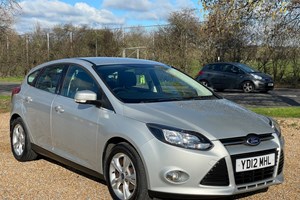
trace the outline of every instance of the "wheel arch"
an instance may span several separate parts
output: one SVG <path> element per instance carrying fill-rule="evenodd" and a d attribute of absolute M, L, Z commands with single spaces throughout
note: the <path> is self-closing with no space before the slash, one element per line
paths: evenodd
<path fill-rule="evenodd" d="M 120 137 L 112 137 L 114 138 L 110 138 L 106 143 L 103 150 L 102 155 L 102 169 L 104 174 L 104 168 L 105 160 L 107 155 L 107 151 L 108 152 L 116 145 L 122 143 L 127 143 L 129 145 L 140 155 L 139 151 L 137 150 L 133 144 L 124 138 Z M 140 156 L 142 160 L 143 161 L 142 157 Z"/>
<path fill-rule="evenodd" d="M 12 129 L 12 122 L 18 118 L 21 118 L 22 119 L 20 115 L 15 113 L 16 114 L 13 114 L 10 118 L 10 132 Z"/>
<path fill-rule="evenodd" d="M 240 88 L 242 89 L 243 88 L 243 84 L 246 82 L 250 82 L 255 86 L 254 82 L 252 81 L 254 80 L 248 79 L 244 79 L 246 80 L 242 80 L 240 84 Z"/>

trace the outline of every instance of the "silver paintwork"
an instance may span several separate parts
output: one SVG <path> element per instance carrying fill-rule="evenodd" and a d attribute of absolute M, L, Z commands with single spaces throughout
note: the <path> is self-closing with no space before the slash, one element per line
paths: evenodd
<path fill-rule="evenodd" d="M 92 62 L 98 65 L 104 65 L 118 63 L 161 64 L 157 62 L 133 59 L 115 58 L 83 58 L 89 61 L 74 58 L 53 61 L 41 65 L 31 70 L 31 72 L 39 68 L 58 63 L 74 63 L 88 70 L 100 86 L 115 110 L 107 109 L 86 104 L 78 104 L 72 99 L 40 90 L 28 85 L 25 78 L 21 86 L 21 92 L 13 97 L 11 116 L 18 115 L 22 118 L 27 129 L 31 142 L 55 154 L 103 174 L 103 151 L 109 140 L 116 137 L 122 138 L 133 146 L 141 158 L 146 172 L 148 189 L 153 191 L 177 194 L 200 195 L 229 195 L 253 191 L 283 182 L 283 174 L 277 175 L 277 166 L 273 177 L 261 184 L 261 182 L 255 182 L 256 186 L 248 188 L 248 184 L 243 185 L 247 189 L 239 190 L 234 180 L 232 161 L 230 155 L 270 149 L 276 149 L 280 152 L 284 147 L 284 141 L 275 134 L 273 139 L 261 142 L 258 146 L 253 147 L 245 145 L 224 146 L 218 139 L 245 136 L 250 133 L 262 134 L 275 132 L 269 125 L 269 121 L 266 117 L 256 114 L 244 108 L 225 99 L 209 100 L 194 100 L 188 101 L 130 104 L 123 103 L 113 95 L 93 69 Z M 155 138 L 147 127 L 145 123 L 155 123 L 201 133 L 213 143 L 214 147 L 208 151 L 199 151 L 180 148 L 163 143 Z M 206 186 L 200 185 L 200 181 L 221 158 L 225 158 L 229 175 L 230 185 L 225 187 Z M 190 178 L 181 185 L 174 185 L 165 179 L 165 173 L 172 170 L 185 171 Z M 110 172 L 127 170 L 111 163 Z M 116 187 L 116 191 L 120 190 L 120 197 L 129 198 L 131 193 L 126 193 Z M 123 182 L 119 179 L 110 178 L 110 182 L 118 185 Z M 126 176 L 133 184 L 135 180 L 130 176 Z M 24 144 L 19 140 L 15 139 L 16 144 Z M 16 131 L 16 137 L 20 131 Z M 134 169 L 134 173 L 139 169 Z"/>

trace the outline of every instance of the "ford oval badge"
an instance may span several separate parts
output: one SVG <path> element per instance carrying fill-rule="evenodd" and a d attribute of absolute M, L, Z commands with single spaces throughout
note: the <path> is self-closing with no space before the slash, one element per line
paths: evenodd
<path fill-rule="evenodd" d="M 251 146 L 255 146 L 259 145 L 261 141 L 259 137 L 260 136 L 254 135 L 248 135 L 246 139 L 246 144 Z"/>

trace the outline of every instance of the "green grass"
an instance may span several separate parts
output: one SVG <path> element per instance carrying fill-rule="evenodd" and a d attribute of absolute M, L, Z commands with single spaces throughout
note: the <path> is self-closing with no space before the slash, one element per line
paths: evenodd
<path fill-rule="evenodd" d="M 8 112 L 9 112 L 10 108 L 10 101 L 11 97 L 9 96 L 5 96 L 1 95 L 0 98 L 0 111 L 1 113 Z"/>
<path fill-rule="evenodd" d="M 8 82 L 21 83 L 24 78 L 25 77 L 0 77 L 0 82 Z"/>
<path fill-rule="evenodd" d="M 247 109 L 249 109 L 256 113 L 272 117 L 276 117 L 291 118 L 300 118 L 300 106 L 298 107 L 251 107 Z"/>

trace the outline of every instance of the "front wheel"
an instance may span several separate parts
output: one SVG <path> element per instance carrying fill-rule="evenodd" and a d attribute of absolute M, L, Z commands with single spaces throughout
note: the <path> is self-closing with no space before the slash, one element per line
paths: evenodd
<path fill-rule="evenodd" d="M 145 200 L 147 199 L 151 199 L 148 194 L 147 182 L 145 170 L 142 162 L 138 154 L 133 147 L 126 143 L 120 143 L 113 147 L 110 151 L 105 161 L 105 175 L 109 191 L 114 200 L 128 200 L 141 199 Z"/>
<path fill-rule="evenodd" d="M 255 88 L 253 83 L 250 81 L 246 81 L 242 84 L 242 88 L 245 93 L 249 93 L 254 91 Z"/>

